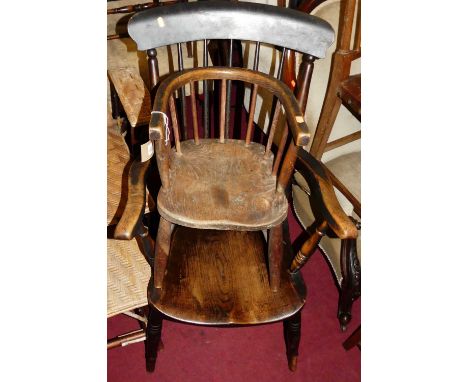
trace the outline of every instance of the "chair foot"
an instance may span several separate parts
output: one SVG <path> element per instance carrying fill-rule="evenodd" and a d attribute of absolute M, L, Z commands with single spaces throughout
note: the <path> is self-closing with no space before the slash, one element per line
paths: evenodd
<path fill-rule="evenodd" d="M 361 349 L 361 326 L 359 326 L 348 338 L 343 344 L 343 347 L 347 350 L 349 350 L 356 346 L 360 349 Z"/>
<path fill-rule="evenodd" d="M 290 371 L 295 372 L 297 368 L 297 360 L 298 356 L 289 356 L 288 359 L 288 367 Z"/>
<path fill-rule="evenodd" d="M 339 317 L 340 327 L 342 332 L 345 332 L 347 328 L 347 326 L 351 320 L 351 314 L 347 313 L 340 313 L 338 319 Z"/>
<path fill-rule="evenodd" d="M 298 351 L 300 341 L 301 331 L 301 312 L 299 311 L 291 317 L 283 321 L 284 327 L 284 335 L 286 344 L 286 348 L 288 363 L 289 370 L 294 372 L 297 369 Z"/>
<path fill-rule="evenodd" d="M 342 240 L 341 257 L 341 262 L 343 273 L 343 277 L 339 300 L 338 313 L 338 317 L 342 331 L 345 331 L 347 326 L 351 320 L 352 317 L 351 312 L 353 303 L 360 295 L 360 266 L 356 250 L 356 240 L 354 239 Z"/>
<path fill-rule="evenodd" d="M 157 352 L 162 349 L 163 346 L 161 340 L 162 325 L 163 319 L 162 315 L 160 312 L 150 305 L 149 307 L 148 322 L 146 332 L 145 354 L 146 362 L 146 368 L 147 372 L 153 372 L 155 368 L 157 356 Z"/>

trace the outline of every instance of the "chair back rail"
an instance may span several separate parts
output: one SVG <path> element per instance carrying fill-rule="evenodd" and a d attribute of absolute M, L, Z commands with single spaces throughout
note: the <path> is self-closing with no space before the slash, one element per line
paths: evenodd
<path fill-rule="evenodd" d="M 283 47 L 320 58 L 324 57 L 327 49 L 334 41 L 334 32 L 330 25 L 322 19 L 291 9 L 262 4 L 243 2 L 217 2 L 206 1 L 202 2 L 181 3 L 165 7 L 158 7 L 133 15 L 128 24 L 128 33 L 136 42 L 139 50 L 145 50 L 183 42 L 212 39 L 232 39 L 262 42 Z"/>
<path fill-rule="evenodd" d="M 255 55 L 253 69 L 258 70 L 260 43 L 272 44 L 283 48 L 277 75 L 279 79 L 283 76 L 285 56 L 291 57 L 296 50 L 312 60 L 316 57 L 324 57 L 327 49 L 334 41 L 334 33 L 330 25 L 321 19 L 291 9 L 253 3 L 209 2 L 191 2 L 155 8 L 133 15 L 128 24 L 129 34 L 136 42 L 140 50 L 147 50 L 150 76 L 150 87 L 152 96 L 159 79 L 156 48 L 177 43 L 178 61 L 178 71 L 185 69 L 180 43 L 192 41 L 203 41 L 203 67 L 208 67 L 208 39 L 222 39 L 229 42 L 225 66 L 232 67 L 233 39 L 255 42 Z M 206 79 L 203 83 L 203 137 L 208 138 L 210 134 L 210 85 Z M 185 88 L 181 88 L 178 100 L 181 105 L 182 117 L 180 123 L 182 138 L 187 139 Z M 225 138 L 229 138 L 230 107 L 225 110 L 225 126 L 223 127 Z M 231 101 L 231 81 L 227 80 L 226 96 L 228 106 Z M 253 115 L 249 122 L 249 142 L 252 131 Z M 251 103 L 256 101 L 257 89 L 253 89 Z"/>

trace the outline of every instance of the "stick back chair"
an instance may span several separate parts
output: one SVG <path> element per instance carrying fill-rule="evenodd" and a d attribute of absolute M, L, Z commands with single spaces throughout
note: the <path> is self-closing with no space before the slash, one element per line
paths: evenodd
<path fill-rule="evenodd" d="M 360 296 L 360 263 L 359 238 L 343 238 L 336 234 L 325 216 L 314 206 L 315 200 L 312 196 L 308 179 L 312 176 L 310 161 L 314 158 L 321 158 L 324 153 L 331 150 L 339 151 L 341 146 L 360 139 L 360 130 L 331 142 L 328 141 L 340 108 L 343 104 L 360 122 L 361 107 L 360 82 L 361 75 L 350 75 L 352 61 L 360 57 L 360 0 L 341 0 L 338 42 L 333 58 L 328 85 L 318 124 L 311 147 L 310 155 L 305 152 L 300 153 L 296 168 L 303 178 L 295 176 L 296 184 L 293 188 L 294 209 L 303 227 L 308 228 L 312 233 L 308 240 L 304 243 L 300 251 L 306 257 L 312 256 L 320 242 L 323 250 L 331 265 L 340 288 L 340 296 L 338 306 L 338 317 L 342 330 L 345 330 L 351 319 L 352 302 Z M 352 207 L 351 213 L 357 228 L 361 228 L 360 217 L 361 213 L 360 190 L 360 152 L 352 152 L 344 154 L 340 153 L 325 163 L 327 177 L 341 194 L 340 199 L 343 205 L 348 204 Z M 354 42 L 351 41 L 354 24 Z M 342 242 L 336 240 L 338 236 Z"/>
<path fill-rule="evenodd" d="M 360 8 L 360 0 L 342 0 L 340 11 L 341 11 L 337 47 L 333 55 L 329 81 L 317 128 L 315 133 L 310 152 L 315 158 L 320 159 L 325 152 L 335 149 L 360 138 L 360 131 L 355 132 L 330 142 L 328 142 L 334 124 L 340 108 L 343 104 L 360 122 L 361 108 L 361 74 L 350 75 L 352 62 L 361 57 Z M 354 35 L 354 39 L 352 38 L 353 30 L 353 25 L 355 26 Z"/>
<path fill-rule="evenodd" d="M 147 50 L 152 92 L 156 90 L 149 128 L 149 141 L 141 146 L 141 161 L 149 160 L 154 150 L 162 185 L 157 198 L 157 206 L 160 217 L 156 239 L 153 275 L 148 287 L 149 310 L 146 348 L 147 370 L 154 370 L 164 316 L 186 322 L 208 325 L 232 325 L 257 324 L 284 320 L 289 369 L 295 370 L 300 336 L 300 311 L 305 301 L 305 291 L 300 272 L 287 272 L 293 257 L 290 250 L 286 191 L 289 185 L 299 147 L 308 144 L 310 136 L 303 117 L 314 60 L 323 56 L 333 40 L 334 33 L 330 26 L 322 20 L 293 10 L 254 3 L 196 2 L 156 8 L 136 14 L 129 22 L 128 31 L 140 50 Z M 283 52 L 289 49 L 303 53 L 299 78 L 301 83 L 294 95 L 284 83 L 275 78 L 257 71 L 259 49 L 262 43 L 282 46 Z M 225 67 L 208 67 L 208 41 L 214 39 L 254 41 L 257 60 L 252 69 Z M 239 81 L 251 86 L 252 96 L 246 129 L 240 139 L 232 139 L 231 119 L 227 117 L 230 104 L 229 82 Z M 129 180 L 129 187 L 134 187 L 115 233 L 116 238 L 131 239 L 140 223 L 145 201 L 144 178 Z M 253 115 L 256 103 L 256 95 L 261 88 L 274 94 L 270 126 L 264 127 L 266 144 L 253 142 Z M 177 43 L 179 54 L 179 70 L 160 82 L 156 48 Z M 203 67 L 183 70 L 181 43 L 203 41 Z M 219 84 L 219 115 L 215 129 L 212 122 L 216 120 L 211 107 L 209 87 L 216 80 Z M 203 90 L 199 106 L 196 87 L 200 82 Z M 348 222 L 342 227 L 345 232 L 356 227 Z M 276 77 L 281 79 L 281 63 Z M 325 192 L 332 188 L 319 186 Z M 334 199 L 334 193 L 324 198 Z"/>

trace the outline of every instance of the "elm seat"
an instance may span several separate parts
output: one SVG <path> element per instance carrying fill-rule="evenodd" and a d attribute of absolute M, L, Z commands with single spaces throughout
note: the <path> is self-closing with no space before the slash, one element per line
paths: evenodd
<path fill-rule="evenodd" d="M 171 165 L 169 175 L 169 186 L 160 190 L 158 197 L 158 212 L 166 219 L 174 223 L 193 228 L 212 229 L 262 230 L 277 225 L 286 219 L 288 205 L 284 193 L 276 191 L 276 176 L 271 175 L 274 156 L 270 150 L 265 157 L 265 147 L 257 142 L 246 145 L 244 141 L 228 139 L 223 143 L 216 139 L 200 139 L 198 146 L 193 140 L 181 141 L 181 154 L 177 154 L 174 149 L 171 153 Z"/>
<path fill-rule="evenodd" d="M 247 324 L 257 324 L 278 321 L 299 311 L 305 302 L 305 288 L 300 274 L 291 276 L 283 266 L 281 276 L 281 287 L 276 293 L 271 291 L 265 258 L 266 248 L 265 240 L 261 231 L 200 230 L 176 225 L 171 242 L 171 250 L 162 289 L 152 289 L 149 294 L 150 302 L 154 304 L 158 310 L 168 316 L 182 321 L 206 325 Z"/>
<path fill-rule="evenodd" d="M 245 2 L 202 1 L 155 8 L 136 15 L 128 22 L 128 33 L 136 42 L 139 50 L 147 50 L 151 94 L 156 91 L 148 134 L 153 145 L 161 183 L 157 204 L 160 215 L 155 244 L 153 275 L 148 287 L 149 308 L 146 345 L 147 371 L 154 371 L 164 321 L 167 316 L 183 321 L 210 325 L 249 324 L 283 321 L 289 370 L 296 370 L 301 322 L 301 310 L 305 297 L 305 289 L 300 279 L 300 272 L 289 273 L 288 269 L 293 259 L 286 218 L 287 205 L 284 193 L 288 188 L 299 148 L 308 145 L 311 136 L 303 117 L 314 60 L 324 56 L 334 37 L 332 28 L 320 19 L 289 9 Z M 259 71 L 256 61 L 251 69 L 244 67 L 242 45 L 234 40 L 254 43 L 257 60 L 262 46 L 269 44 L 282 47 L 282 63 L 291 49 L 303 54 L 298 79 L 297 97 L 283 81 L 283 65 L 275 68 L 277 78 Z M 121 237 L 128 237 L 140 226 L 144 187 L 151 184 L 142 176 L 140 182 L 129 183 L 130 188 L 140 188 L 132 196 L 116 231 Z M 241 93 L 246 86 L 252 90 L 244 142 L 229 139 L 244 135 L 239 122 L 232 113 L 233 95 Z M 158 72 L 159 60 L 155 49 L 177 43 L 178 69 L 163 80 Z M 196 39 L 203 49 L 192 69 L 186 69 L 182 52 L 182 44 Z M 257 94 L 269 93 L 272 104 L 263 109 L 266 113 L 271 112 L 271 123 L 254 123 Z M 263 131 L 265 147 L 253 143 Z M 268 245 L 259 230 L 268 230 Z M 176 150 L 166 140 L 170 132 Z M 150 145 L 146 142 L 141 148 L 142 154 Z M 198 118 L 198 109 L 202 109 L 202 118 Z M 186 141 L 193 131 L 193 141 Z M 210 67 L 209 56 L 215 66 Z M 203 88 L 203 97 L 197 96 Z"/>

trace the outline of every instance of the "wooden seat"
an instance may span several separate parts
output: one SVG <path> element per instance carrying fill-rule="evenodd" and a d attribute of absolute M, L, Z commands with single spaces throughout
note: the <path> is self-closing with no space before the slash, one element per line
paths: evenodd
<path fill-rule="evenodd" d="M 236 231 L 202 230 L 177 226 L 172 235 L 171 250 L 162 289 L 155 291 L 155 295 L 161 291 L 161 296 L 151 296 L 157 309 L 168 316 L 182 321 L 200 324 L 213 325 L 240 324 L 257 324 L 281 320 L 296 313 L 304 304 L 305 298 L 302 281 L 299 277 L 292 279 L 284 267 L 281 273 L 281 287 L 277 293 L 271 291 L 267 269 L 266 252 L 267 248 L 265 239 L 261 231 Z"/>
<path fill-rule="evenodd" d="M 276 193 L 276 178 L 271 172 L 274 156 L 270 151 L 265 157 L 265 147 L 257 143 L 246 145 L 244 141 L 228 139 L 223 144 L 216 140 L 201 139 L 199 146 L 192 140 L 180 142 L 182 155 L 178 155 L 174 149 L 171 154 L 170 182 L 168 187 L 161 190 L 158 196 L 158 210 L 163 217 L 173 223 L 195 228 L 214 229 L 259 230 L 269 228 L 280 223 L 286 218 L 288 205 L 284 193 Z"/>
<path fill-rule="evenodd" d="M 360 120 L 361 110 L 361 74 L 351 76 L 340 84 L 338 88 L 338 95 L 341 99 L 344 106 L 348 108 L 356 117 Z"/>
<path fill-rule="evenodd" d="M 154 371 L 165 316 L 205 325 L 254 324 L 283 320 L 288 368 L 296 370 L 301 324 L 301 309 L 305 300 L 305 289 L 299 272 L 289 272 L 292 256 L 288 230 L 286 196 L 298 150 L 309 143 L 310 135 L 303 116 L 315 59 L 324 57 L 333 40 L 333 29 L 321 19 L 288 9 L 249 2 L 204 1 L 155 8 L 133 15 L 128 24 L 128 33 L 137 43 L 138 49 L 147 51 L 151 94 L 155 93 L 148 133 L 149 140 L 141 145 L 141 158 L 149 163 L 157 163 L 161 184 L 157 203 L 160 216 L 156 237 L 153 275 L 148 287 L 149 309 L 146 350 L 147 370 Z M 130 196 L 122 218 L 116 228 L 115 237 L 131 238 L 141 221 L 142 197 L 148 180 L 143 176 L 137 180 L 129 176 Z M 228 50 L 224 66 L 209 67 L 209 40 L 243 39 L 255 52 L 254 68 L 232 67 L 234 46 L 242 47 L 231 40 L 224 41 Z M 259 48 L 266 45 L 282 46 L 282 58 L 275 77 L 258 71 Z M 302 58 L 298 79 L 299 85 L 294 94 L 281 80 L 283 63 L 290 50 L 301 52 Z M 161 80 L 156 48 L 177 44 L 178 71 Z M 184 70 L 182 44 L 190 41 L 203 45 L 203 54 L 197 58 L 197 68 Z M 242 130 L 237 117 L 243 114 L 231 109 L 231 98 L 244 99 L 240 92 L 248 86 L 251 91 L 247 120 Z M 258 95 L 269 94 L 271 116 L 263 126 L 255 126 L 253 122 Z M 329 188 L 318 186 L 328 200 L 334 196 L 329 194 Z M 155 161 L 147 159 L 154 151 Z M 276 33 L 270 33 L 273 24 Z M 201 108 L 202 118 L 197 117 Z"/>

